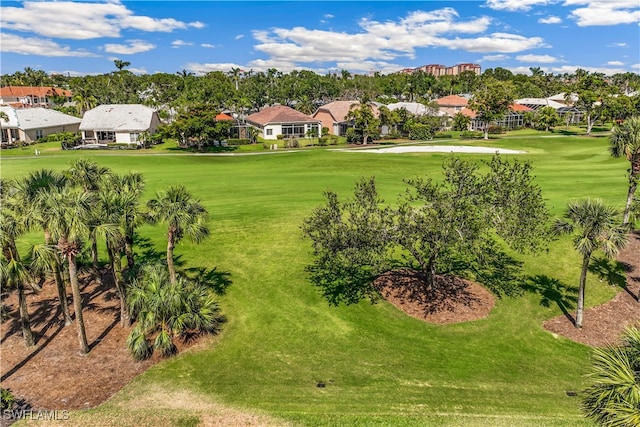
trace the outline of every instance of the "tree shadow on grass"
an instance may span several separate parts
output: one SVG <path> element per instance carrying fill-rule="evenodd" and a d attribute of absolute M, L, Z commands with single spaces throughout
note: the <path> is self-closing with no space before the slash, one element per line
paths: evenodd
<path fill-rule="evenodd" d="M 631 297 L 637 300 L 637 296 L 627 288 L 627 275 L 633 271 L 633 267 L 629 264 L 624 262 L 609 259 L 605 257 L 600 257 L 592 260 L 589 266 L 589 271 L 597 276 L 602 281 L 604 281 L 611 286 L 619 287 L 626 291 Z"/>
<path fill-rule="evenodd" d="M 203 267 L 196 267 L 192 268 L 186 269 L 181 273 L 189 279 L 194 281 L 211 289 L 218 295 L 224 295 L 227 288 L 233 283 L 230 279 L 231 274 L 226 271 L 218 271 L 217 266 L 211 269 L 207 269 Z"/>
<path fill-rule="evenodd" d="M 578 287 L 567 285 L 557 279 L 549 277 L 545 275 L 537 275 L 528 277 L 523 287 L 527 291 L 538 294 L 541 298 L 540 303 L 543 307 L 550 307 L 553 302 L 557 305 L 565 316 L 569 320 L 575 325 L 575 319 L 568 311 L 575 308 L 578 298 Z"/>

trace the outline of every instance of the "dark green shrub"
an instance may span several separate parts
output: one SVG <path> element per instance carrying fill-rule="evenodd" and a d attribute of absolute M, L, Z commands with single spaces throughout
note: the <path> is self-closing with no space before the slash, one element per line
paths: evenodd
<path fill-rule="evenodd" d="M 236 145 L 247 145 L 251 143 L 251 141 L 250 139 L 242 138 L 231 138 L 226 140 L 227 144 L 231 146 Z"/>
<path fill-rule="evenodd" d="M 482 139 L 484 136 L 482 132 L 474 131 L 464 131 L 460 133 L 460 139 Z"/>
<path fill-rule="evenodd" d="M 452 134 L 439 132 L 434 135 L 434 138 L 439 139 L 452 138 Z"/>
<path fill-rule="evenodd" d="M 283 134 L 280 134 L 276 135 L 276 137 L 278 140 L 282 140 L 284 139 L 284 135 Z"/>
<path fill-rule="evenodd" d="M 490 126 L 488 129 L 488 134 L 496 135 L 497 134 L 503 134 L 505 133 L 505 129 L 503 127 L 499 126 Z"/>

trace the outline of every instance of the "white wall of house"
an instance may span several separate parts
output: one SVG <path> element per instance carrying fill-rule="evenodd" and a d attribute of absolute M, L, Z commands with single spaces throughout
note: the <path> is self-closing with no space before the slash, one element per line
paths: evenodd
<path fill-rule="evenodd" d="M 269 124 L 264 127 L 263 132 L 263 138 L 267 140 L 275 140 L 277 139 L 277 135 L 282 134 L 282 124 Z"/>

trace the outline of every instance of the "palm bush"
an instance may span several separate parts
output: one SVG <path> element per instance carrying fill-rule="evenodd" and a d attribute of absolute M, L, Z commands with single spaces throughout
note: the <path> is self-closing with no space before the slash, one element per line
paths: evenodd
<path fill-rule="evenodd" d="M 582 403 L 583 409 L 587 417 L 604 426 L 640 426 L 640 330 L 635 327 L 628 327 L 623 334 L 621 346 L 609 346 L 595 349 L 593 357 L 593 370 L 590 375 L 594 380 L 594 384 L 587 389 Z"/>
<path fill-rule="evenodd" d="M 176 281 L 171 280 L 165 265 L 154 264 L 142 267 L 139 279 L 134 280 L 128 295 L 130 312 L 138 322 L 127 339 L 127 346 L 134 359 L 143 360 L 151 356 L 154 350 L 160 351 L 163 356 L 169 356 L 177 352 L 174 339 L 192 332 L 199 333 L 213 333 L 217 330 L 222 320 L 213 290 L 197 282 L 190 281 L 183 277 L 178 277 Z"/>

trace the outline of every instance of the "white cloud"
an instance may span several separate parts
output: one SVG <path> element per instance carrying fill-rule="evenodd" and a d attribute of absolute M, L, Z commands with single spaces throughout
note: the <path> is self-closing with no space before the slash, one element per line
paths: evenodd
<path fill-rule="evenodd" d="M 151 32 L 171 32 L 177 29 L 201 28 L 205 25 L 199 21 L 188 23 L 171 18 L 156 18 L 136 15 L 124 5 L 116 0 L 104 3 L 60 1 L 52 2 L 28 1 L 23 3 L 21 7 L 0 7 L 0 25 L 4 30 L 8 29 L 29 32 L 48 37 L 84 40 L 105 37 L 119 37 L 122 29 L 132 29 Z"/>
<path fill-rule="evenodd" d="M 565 65 L 558 67 L 551 67 L 550 72 L 557 74 L 571 73 L 575 73 L 576 69 L 582 69 L 591 73 L 597 72 L 598 73 L 602 73 L 606 75 L 611 75 L 619 73 L 624 73 L 629 71 L 625 69 L 620 67 L 597 67 L 585 66 Z"/>
<path fill-rule="evenodd" d="M 625 64 L 624 62 L 618 61 L 609 61 L 605 64 L 611 66 L 624 66 Z"/>
<path fill-rule="evenodd" d="M 128 68 L 126 69 L 132 73 L 140 75 L 143 74 L 148 74 L 147 70 L 145 68 L 141 68 L 131 67 L 133 68 Z"/>
<path fill-rule="evenodd" d="M 177 48 L 187 46 L 192 46 L 193 44 L 192 42 L 188 42 L 181 40 L 177 39 L 179 40 L 174 40 L 171 44 L 173 48 Z"/>
<path fill-rule="evenodd" d="M 154 49 L 156 46 L 150 43 L 143 40 L 129 40 L 127 44 L 105 44 L 104 47 L 105 52 L 110 53 L 121 54 L 125 55 L 146 52 Z"/>
<path fill-rule="evenodd" d="M 324 14 L 323 17 L 326 19 L 330 19 L 334 18 L 334 15 L 327 13 L 328 14 Z"/>
<path fill-rule="evenodd" d="M 516 60 L 521 62 L 540 63 L 554 63 L 559 62 L 559 59 L 549 55 L 542 55 L 528 54 L 526 55 L 522 55 L 516 56 Z"/>
<path fill-rule="evenodd" d="M 216 71 L 229 72 L 231 69 L 236 68 L 244 69 L 246 68 L 238 64 L 230 63 L 188 63 L 181 67 L 188 71 L 193 72 L 197 74 L 205 74 L 209 72 Z"/>
<path fill-rule="evenodd" d="M 212 44 L 207 43 L 203 43 L 199 46 L 206 48 L 213 48 L 220 47 Z"/>
<path fill-rule="evenodd" d="M 515 12 L 516 11 L 526 11 L 530 10 L 532 6 L 542 6 L 556 2 L 552 0 L 486 0 L 486 6 L 492 9 L 497 10 L 503 10 Z"/>
<path fill-rule="evenodd" d="M 623 24 L 632 24 L 640 22 L 640 3 L 636 0 L 565 0 L 563 6 L 583 6 L 576 9 L 571 12 L 570 17 L 575 20 L 578 26 L 607 26 Z"/>
<path fill-rule="evenodd" d="M 563 22 L 561 18 L 556 16 L 554 16 L 553 15 L 545 18 L 541 18 L 537 21 L 538 23 L 547 24 L 558 24 Z"/>
<path fill-rule="evenodd" d="M 244 34 L 238 34 L 240 35 L 236 35 L 234 38 L 235 40 L 239 40 L 243 38 L 244 38 Z"/>
<path fill-rule="evenodd" d="M 503 61 L 511 58 L 510 57 L 510 56 L 503 54 L 498 54 L 496 55 L 486 55 L 476 61 L 479 62 L 485 62 L 487 61 L 492 62 L 496 62 Z"/>
<path fill-rule="evenodd" d="M 628 45 L 628 44 L 624 42 L 619 42 L 621 43 L 615 43 L 607 45 L 609 47 L 627 47 Z"/>
<path fill-rule="evenodd" d="M 62 46 L 57 43 L 50 40 L 34 37 L 22 37 L 17 35 L 4 32 L 0 32 L 0 51 L 6 53 L 15 53 L 25 55 L 36 55 L 52 57 L 92 57 L 97 55 L 84 50 L 73 50 L 67 46 Z"/>
<path fill-rule="evenodd" d="M 638 64 L 633 64 L 630 66 L 631 68 L 632 69 L 640 71 L 640 63 L 636 63 Z"/>
<path fill-rule="evenodd" d="M 259 42 L 254 46 L 256 51 L 266 54 L 268 58 L 255 63 L 256 67 L 264 63 L 279 64 L 276 68 L 285 67 L 289 69 L 300 64 L 314 65 L 342 61 L 346 58 L 355 64 L 370 61 L 374 64 L 380 64 L 375 69 L 388 68 L 398 56 L 414 59 L 418 48 L 441 47 L 449 49 L 480 53 L 513 53 L 547 46 L 541 37 L 525 37 L 520 35 L 504 33 L 484 34 L 492 22 L 491 18 L 484 16 L 465 21 L 459 19 L 457 12 L 450 7 L 431 11 L 414 11 L 397 20 L 381 22 L 368 19 L 359 20 L 360 28 L 350 32 L 336 32 L 299 27 L 289 28 L 274 28 L 268 31 L 262 30 L 253 31 L 253 38 Z"/>

